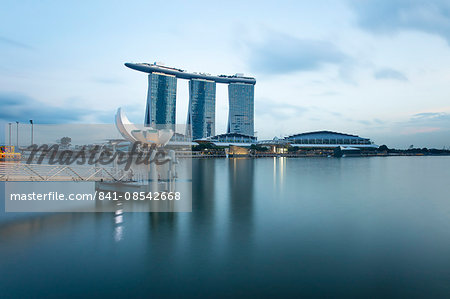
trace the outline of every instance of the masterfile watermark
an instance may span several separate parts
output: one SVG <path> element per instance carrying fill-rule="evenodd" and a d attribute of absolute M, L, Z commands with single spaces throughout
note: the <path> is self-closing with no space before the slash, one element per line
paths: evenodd
<path fill-rule="evenodd" d="M 51 145 L 45 144 L 39 146 L 35 144 L 25 149 L 29 152 L 26 162 L 28 164 L 42 164 L 55 165 L 110 165 L 114 164 L 120 166 L 124 165 L 124 170 L 129 170 L 132 165 L 149 165 L 153 163 L 157 165 L 161 165 L 170 162 L 168 151 L 163 148 L 147 144 L 138 141 L 132 143 L 130 152 L 120 151 L 111 151 L 110 149 L 97 145 L 91 147 L 85 146 L 75 150 L 62 148 L 60 145 L 56 144 Z"/>
<path fill-rule="evenodd" d="M 27 130 L 19 131 L 21 138 L 16 138 L 16 145 L 10 144 L 11 152 L 15 153 L 15 160 L 0 162 L 0 184 L 4 185 L 5 212 L 115 212 L 119 206 L 125 212 L 192 212 L 192 165 L 191 142 L 188 136 L 184 136 L 185 126 L 176 126 L 148 127 L 141 125 L 136 125 L 128 132 L 136 138 L 127 138 L 119 133 L 115 125 L 90 125 L 82 124 L 38 125 L 34 124 L 34 139 L 26 139 Z"/>
<path fill-rule="evenodd" d="M 47 201 L 79 200 L 95 200 L 96 196 L 96 193 L 93 194 L 89 193 L 71 193 L 67 196 L 63 193 L 51 191 L 47 193 L 38 193 L 34 192 L 28 193 L 11 193 L 9 200 L 14 200 L 29 201 L 33 200 L 42 201 L 49 200 Z"/>

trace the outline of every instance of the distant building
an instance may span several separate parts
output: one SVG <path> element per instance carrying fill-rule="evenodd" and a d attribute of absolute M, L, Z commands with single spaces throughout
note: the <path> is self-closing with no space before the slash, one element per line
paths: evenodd
<path fill-rule="evenodd" d="M 242 134 L 250 136 L 254 136 L 254 84 L 236 83 L 232 83 L 228 85 L 229 105 L 229 109 L 227 133 L 235 133 Z"/>
<path fill-rule="evenodd" d="M 250 146 L 255 143 L 256 143 L 257 139 L 256 137 L 237 133 L 227 133 L 200 139 L 194 141 L 198 143 L 206 142 L 207 143 L 212 143 L 218 146 L 229 146 L 233 145 L 242 146 Z"/>
<path fill-rule="evenodd" d="M 284 138 L 284 140 L 294 146 L 306 148 L 330 148 L 343 147 L 348 146 L 358 148 L 377 148 L 378 146 L 374 144 L 369 138 L 364 138 L 354 135 L 347 134 L 334 132 L 330 131 L 318 131 L 314 132 L 302 133 L 289 136 Z"/>
<path fill-rule="evenodd" d="M 175 125 L 176 121 L 176 99 L 177 81 L 176 76 L 159 73 L 150 73 L 148 77 L 149 79 L 147 102 L 145 117 L 145 126 L 156 125 Z"/>
<path fill-rule="evenodd" d="M 215 135 L 215 113 L 216 91 L 216 82 L 202 79 L 191 79 L 189 82 L 189 108 L 188 113 L 186 135 L 191 136 L 194 140 L 204 138 Z"/>

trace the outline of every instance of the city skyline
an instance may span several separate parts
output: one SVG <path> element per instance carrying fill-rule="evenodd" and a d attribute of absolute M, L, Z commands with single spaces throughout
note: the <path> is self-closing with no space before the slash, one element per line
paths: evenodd
<path fill-rule="evenodd" d="M 2 107 L 0 118 L 3 123 L 17 120 L 23 123 L 33 119 L 40 123 L 112 123 L 115 109 L 123 105 L 133 122 L 142 123 L 142 115 L 145 110 L 146 78 L 123 68 L 123 61 L 145 61 L 162 60 L 167 64 L 216 74 L 241 72 L 259 79 L 255 94 L 255 129 L 259 140 L 318 130 L 330 130 L 369 137 L 377 143 L 395 147 L 450 147 L 450 115 L 448 77 L 450 27 L 449 4 L 444 1 L 412 2 L 398 1 L 326 1 L 319 3 L 284 1 L 280 3 L 236 2 L 218 4 L 206 13 L 202 2 L 147 3 L 143 1 L 114 5 L 99 0 L 88 11 L 82 3 L 29 3 L 25 6 L 13 1 L 7 1 L 1 13 L 0 48 L 0 103 Z M 216 94 L 216 134 L 226 133 L 228 120 L 228 99 L 226 86 L 217 85 Z M 177 123 L 185 123 L 189 105 L 188 82 L 178 82 L 177 93 L 184 103 L 176 107 Z M 170 20 L 159 13 L 146 18 L 148 11 L 172 11 Z"/>

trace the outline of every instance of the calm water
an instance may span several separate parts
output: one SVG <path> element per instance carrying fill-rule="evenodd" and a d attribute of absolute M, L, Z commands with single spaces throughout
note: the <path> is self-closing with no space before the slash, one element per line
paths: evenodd
<path fill-rule="evenodd" d="M 113 213 L 70 213 L 26 215 L 10 221 L 2 211 L 0 225 L 0 297 L 97 297 L 101 295 L 153 297 L 196 296 L 260 296 L 385 297 L 450 297 L 450 157 L 376 157 L 372 158 L 291 158 L 193 160 L 193 213 L 127 213 L 122 224 L 116 224 Z"/>

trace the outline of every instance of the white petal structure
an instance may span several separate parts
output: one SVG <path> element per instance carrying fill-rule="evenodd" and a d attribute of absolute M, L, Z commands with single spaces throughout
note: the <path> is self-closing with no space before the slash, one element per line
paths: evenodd
<path fill-rule="evenodd" d="M 134 142 L 138 141 L 147 144 L 155 144 L 158 146 L 163 146 L 167 144 L 172 137 L 174 133 L 172 129 L 166 129 L 158 130 L 151 127 L 147 127 L 140 129 L 130 122 L 123 112 L 120 107 L 117 111 L 115 119 L 117 129 L 123 137 L 129 141 Z"/>

